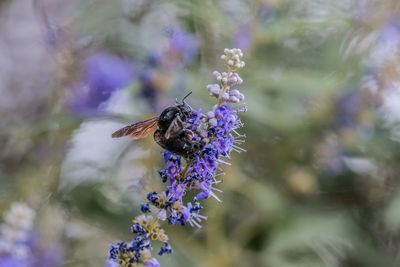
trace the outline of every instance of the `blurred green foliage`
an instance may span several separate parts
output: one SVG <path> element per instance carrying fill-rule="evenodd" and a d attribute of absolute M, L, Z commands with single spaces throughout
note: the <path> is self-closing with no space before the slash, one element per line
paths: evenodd
<path fill-rule="evenodd" d="M 65 252 L 65 266 L 104 266 L 109 242 L 129 238 L 131 221 L 139 212 L 140 202 L 148 191 L 162 188 L 156 172 L 162 165 L 161 150 L 150 139 L 121 143 L 121 154 L 108 154 L 100 149 L 115 141 L 108 137 L 119 124 L 137 121 L 156 112 L 157 108 L 142 96 L 143 85 L 138 78 L 124 89 L 126 102 L 133 111 L 104 113 L 83 117 L 71 110 L 69 99 L 77 82 L 83 77 L 85 59 L 97 51 L 107 51 L 133 62 L 138 73 L 142 72 L 144 58 L 150 53 L 161 54 L 168 48 L 167 27 L 178 28 L 196 36 L 198 43 L 198 54 L 193 62 L 175 70 L 155 69 L 155 94 L 166 101 L 159 105 L 168 105 L 189 91 L 194 91 L 189 101 L 194 107 L 211 108 L 212 103 L 205 86 L 213 81 L 211 72 L 222 65 L 218 59 L 223 48 L 246 42 L 251 43 L 245 52 L 246 67 L 242 74 L 248 112 L 243 115 L 246 153 L 234 156 L 220 187 L 223 191 L 221 204 L 211 199 L 207 201 L 204 213 L 209 217 L 201 229 L 176 226 L 166 226 L 175 254 L 159 258 L 162 266 L 306 266 L 399 266 L 400 196 L 398 188 L 400 150 L 399 139 L 395 137 L 398 122 L 390 123 L 381 108 L 385 105 L 384 96 L 397 77 L 389 67 L 397 65 L 396 50 L 388 50 L 389 56 L 379 54 L 382 33 L 399 10 L 399 4 L 394 1 L 260 1 L 202 1 L 95 1 L 83 2 L 38 1 L 32 6 L 7 1 L 1 5 L 1 23 L 6 30 L 5 36 L 14 36 L 11 30 L 16 19 L 21 18 L 16 9 L 21 9 L 26 23 L 33 23 L 42 30 L 34 34 L 31 41 L 37 46 L 47 46 L 41 39 L 50 26 L 56 28 L 57 43 L 42 54 L 50 68 L 43 75 L 48 75 L 49 82 L 43 84 L 33 79 L 22 90 L 18 82 L 3 81 L 0 92 L 20 88 L 17 92 L 26 98 L 13 98 L 7 92 L 1 102 L 14 102 L 14 108 L 1 108 L 0 137 L 0 210 L 5 212 L 13 201 L 24 201 L 37 210 L 36 224 L 41 234 L 58 224 L 58 242 L 63 244 Z M 92 174 L 74 168 L 74 177 L 86 177 L 70 186 L 68 157 L 70 149 L 78 149 L 78 155 L 93 149 L 94 153 L 105 153 L 105 160 L 115 163 L 112 168 L 83 160 L 82 167 L 96 169 Z M 104 125 L 110 122 L 118 124 L 105 129 L 95 144 L 80 149 L 73 140 L 87 128 Z M 3 67 L 34 69 L 29 64 L 32 56 L 21 63 Z M 115 176 L 130 177 L 136 181 L 134 187 L 129 180 L 118 180 Z M 238 31 L 246 28 L 245 40 L 239 40 Z M 39 90 L 41 97 L 34 97 L 25 90 Z M 139 167 L 147 170 L 136 177 Z M 11 79 L 22 79 L 16 71 Z M 33 64 L 40 68 L 41 61 Z"/>

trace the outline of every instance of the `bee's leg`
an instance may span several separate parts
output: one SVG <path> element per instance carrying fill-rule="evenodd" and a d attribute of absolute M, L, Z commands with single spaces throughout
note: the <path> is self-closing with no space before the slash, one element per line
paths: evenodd
<path fill-rule="evenodd" d="M 194 135 L 193 131 L 188 129 L 184 129 L 183 132 L 184 136 L 188 139 L 191 140 L 193 139 Z"/>

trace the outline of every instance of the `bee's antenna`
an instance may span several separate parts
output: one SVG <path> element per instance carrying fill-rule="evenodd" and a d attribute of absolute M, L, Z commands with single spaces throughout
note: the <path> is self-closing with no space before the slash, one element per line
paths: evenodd
<path fill-rule="evenodd" d="M 182 99 L 182 103 L 185 104 L 185 100 L 188 96 L 192 94 L 192 91 L 190 92 Z"/>

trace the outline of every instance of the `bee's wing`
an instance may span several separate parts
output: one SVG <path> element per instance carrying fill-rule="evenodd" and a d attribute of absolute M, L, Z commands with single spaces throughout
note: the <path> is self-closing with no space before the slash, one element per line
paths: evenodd
<path fill-rule="evenodd" d="M 182 121 L 179 115 L 177 115 L 173 121 L 172 121 L 167 130 L 165 134 L 166 139 L 174 138 L 180 135 L 182 132 L 184 128 L 183 122 Z"/>
<path fill-rule="evenodd" d="M 154 117 L 154 118 L 140 122 L 130 125 L 120 129 L 112 134 L 112 137 L 115 138 L 126 136 L 128 136 L 132 138 L 137 139 L 145 137 L 155 132 L 157 128 L 158 117 Z"/>

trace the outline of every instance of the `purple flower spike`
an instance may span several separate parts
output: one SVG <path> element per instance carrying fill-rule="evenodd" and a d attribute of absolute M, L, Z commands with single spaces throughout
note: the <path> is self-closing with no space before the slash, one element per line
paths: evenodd
<path fill-rule="evenodd" d="M 196 110 L 192 109 L 189 116 L 181 116 L 184 128 L 177 138 L 183 138 L 188 149 L 198 148 L 193 153 L 181 157 L 177 156 L 166 150 L 163 155 L 166 168 L 158 170 L 161 180 L 168 186 L 161 193 L 151 192 L 147 194 L 147 203 L 141 205 L 142 214 L 135 219 L 131 230 L 136 237 L 129 243 L 121 242 L 111 246 L 109 252 L 109 258 L 120 263 L 121 267 L 131 266 L 131 262 L 135 266 L 159 267 L 160 265 L 156 259 L 151 257 L 151 241 L 156 240 L 164 243 L 157 255 L 162 255 L 172 253 L 172 249 L 168 242 L 168 237 L 159 226 L 160 222 L 166 221 L 170 224 L 184 226 L 188 224 L 193 227 L 201 227 L 201 223 L 208 218 L 200 214 L 202 207 L 198 201 L 212 197 L 221 202 L 217 194 L 223 192 L 215 186 L 222 181 L 216 178 L 224 174 L 221 167 L 222 164 L 230 165 L 225 159 L 229 159 L 232 151 L 241 152 L 246 150 L 239 147 L 244 141 L 244 135 L 239 134 L 236 130 L 243 126 L 237 114 L 246 110 L 244 106 L 235 109 L 229 104 L 242 102 L 245 96 L 238 90 L 229 88 L 239 85 L 243 81 L 236 71 L 244 67 L 246 63 L 240 59 L 244 56 L 240 49 L 233 49 L 225 49 L 221 58 L 228 68 L 227 72 L 214 71 L 213 73 L 219 83 L 207 86 L 213 92 L 216 87 L 219 93 L 211 94 L 218 99 L 218 103 L 212 110 L 203 115 L 200 109 Z M 171 35 L 170 52 L 170 63 L 174 64 L 173 59 L 181 53 L 185 53 L 187 43 L 191 40 L 186 34 L 176 33 Z M 185 200 L 194 195 L 192 202 Z M 193 189 L 193 194 L 186 194 Z"/>

